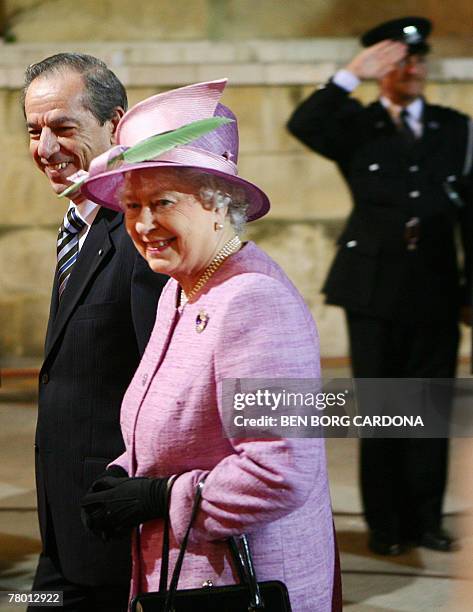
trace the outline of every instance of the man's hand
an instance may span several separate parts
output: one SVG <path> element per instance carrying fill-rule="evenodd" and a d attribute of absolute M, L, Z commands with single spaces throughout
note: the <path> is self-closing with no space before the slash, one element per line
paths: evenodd
<path fill-rule="evenodd" d="M 361 80 L 368 79 L 380 79 L 395 68 L 397 63 L 405 57 L 407 52 L 407 45 L 401 42 L 389 40 L 385 40 L 369 47 L 360 52 L 345 68 Z"/>

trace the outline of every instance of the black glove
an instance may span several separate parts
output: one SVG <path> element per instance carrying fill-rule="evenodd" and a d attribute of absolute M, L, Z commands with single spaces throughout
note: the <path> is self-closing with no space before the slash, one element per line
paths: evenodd
<path fill-rule="evenodd" d="M 99 475 L 89 488 L 86 495 L 107 489 L 113 488 L 116 484 L 116 478 L 128 478 L 128 474 L 125 469 L 117 465 L 112 465 Z M 119 535 L 113 529 L 107 530 L 102 530 L 94 527 L 91 519 L 83 507 L 81 507 L 81 520 L 84 526 L 97 536 L 101 538 L 104 542 L 108 541 L 111 537 Z"/>
<path fill-rule="evenodd" d="M 146 521 L 165 516 L 166 511 L 167 491 L 167 478 L 130 478 L 124 475 L 118 476 L 108 473 L 112 470 L 109 470 L 95 481 L 81 502 L 83 522 L 90 530 L 99 535 L 104 539 L 118 535 Z"/>
<path fill-rule="evenodd" d="M 125 469 L 118 465 L 112 465 L 97 477 L 87 491 L 86 495 L 90 493 L 95 492 L 101 491 L 105 489 L 113 488 L 115 485 L 115 478 L 128 478 L 128 474 Z M 114 478 L 110 481 L 109 480 L 110 478 Z"/>

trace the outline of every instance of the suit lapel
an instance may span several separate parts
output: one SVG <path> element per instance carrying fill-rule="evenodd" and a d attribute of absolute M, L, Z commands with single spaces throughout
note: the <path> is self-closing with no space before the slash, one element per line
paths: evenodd
<path fill-rule="evenodd" d="M 112 242 L 110 238 L 110 233 L 121 221 L 122 216 L 101 207 L 89 231 L 73 269 L 59 304 L 57 298 L 57 278 L 54 282 L 51 316 L 47 334 L 45 360 L 57 341 L 74 311 L 90 280 L 96 271 L 106 259 L 108 253 L 112 247 Z M 56 299 L 57 310 L 53 306 Z"/>
<path fill-rule="evenodd" d="M 50 350 L 54 327 L 54 322 L 56 317 L 59 304 L 58 293 L 57 270 L 56 268 L 54 275 L 54 279 L 53 284 L 51 301 L 50 312 L 47 329 L 45 343 L 45 353 L 47 354 Z"/>
<path fill-rule="evenodd" d="M 370 113 L 372 120 L 384 122 L 390 126 L 394 126 L 391 120 L 389 113 L 380 101 L 376 100 L 368 105 L 367 110 Z M 384 125 L 382 126 L 378 125 L 374 127 L 387 127 Z"/>
<path fill-rule="evenodd" d="M 391 119 L 389 114 L 383 105 L 379 101 L 375 101 L 369 105 L 366 109 L 367 114 L 369 122 L 374 130 L 377 132 L 381 132 L 385 133 L 394 131 L 395 127 Z"/>

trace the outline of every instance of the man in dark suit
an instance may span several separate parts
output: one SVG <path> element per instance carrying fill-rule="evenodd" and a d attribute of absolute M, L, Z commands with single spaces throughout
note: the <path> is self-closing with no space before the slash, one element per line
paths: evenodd
<path fill-rule="evenodd" d="M 153 273 L 138 254 L 124 228 L 122 215 L 99 207 L 75 192 L 58 239 L 58 262 L 53 289 L 43 365 L 40 374 L 38 421 L 35 446 L 39 519 L 43 546 L 33 587 L 37 590 L 59 590 L 64 592 L 64 610 L 96 611 L 126 611 L 130 576 L 130 551 L 129 538 L 104 542 L 87 531 L 81 522 L 80 501 L 90 485 L 112 460 L 124 451 L 119 422 L 121 399 L 139 362 L 154 323 L 158 297 L 167 278 Z M 59 194 L 72 183 L 67 178 L 79 170 L 87 170 L 91 160 L 113 144 L 116 127 L 127 106 L 126 92 L 120 82 L 101 60 L 82 54 L 57 54 L 29 67 L 25 73 L 24 108 L 33 160 L 48 179 L 55 193 Z"/>
<path fill-rule="evenodd" d="M 405 18 L 381 24 L 361 37 L 366 48 L 296 109 L 288 124 L 289 130 L 310 148 L 336 162 L 353 195 L 353 210 L 338 242 L 338 250 L 323 290 L 329 303 L 345 307 L 354 377 L 362 378 L 454 378 L 461 316 L 469 317 L 473 225 L 471 198 L 461 198 L 462 188 L 471 181 L 472 133 L 470 118 L 454 110 L 428 104 L 422 96 L 427 73 L 426 58 L 431 22 L 422 18 Z M 455 547 L 452 538 L 442 528 L 442 502 L 447 476 L 447 439 L 361 439 L 361 485 L 365 515 L 370 530 L 369 547 L 378 554 L 400 554 L 408 541 L 437 550 L 448 551 Z M 349 95 L 363 79 L 377 79 L 381 98 L 365 108 Z M 463 269 L 458 268 L 455 233 L 459 227 L 463 241 Z M 449 401 L 442 408 L 448 412 Z"/>

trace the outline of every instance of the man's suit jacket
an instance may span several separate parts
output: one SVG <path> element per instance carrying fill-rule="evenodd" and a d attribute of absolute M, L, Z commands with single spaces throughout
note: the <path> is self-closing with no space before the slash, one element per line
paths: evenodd
<path fill-rule="evenodd" d="M 112 459 L 124 449 L 119 422 L 122 396 L 140 360 L 154 323 L 159 294 L 167 278 L 152 272 L 145 261 L 137 252 L 125 230 L 122 215 L 101 208 L 89 231 L 60 302 L 55 281 L 45 348 L 45 359 L 40 373 L 39 402 L 36 442 L 38 505 L 41 533 L 45 553 L 53 556 L 57 553 L 63 574 L 70 581 L 85 585 L 124 584 L 129 580 L 130 553 L 128 539 L 106 543 L 86 531 L 80 520 L 80 502 L 88 487 Z"/>
<path fill-rule="evenodd" d="M 365 107 L 330 81 L 325 87 L 316 91 L 296 109 L 288 124 L 289 130 L 311 149 L 336 162 L 352 193 L 353 210 L 338 241 L 338 251 L 324 287 L 328 303 L 337 304 L 354 311 L 389 320 L 430 323 L 455 319 L 461 303 L 470 304 L 473 219 L 471 195 L 461 200 L 455 197 L 471 184 L 471 171 L 468 167 L 469 118 L 449 108 L 425 104 L 423 116 L 423 136 L 412 145 L 407 143 L 380 101 Z M 419 219 L 416 249 L 407 249 L 406 224 L 413 218 Z M 458 265 L 456 231 L 459 227 L 463 241 L 463 268 Z"/>

